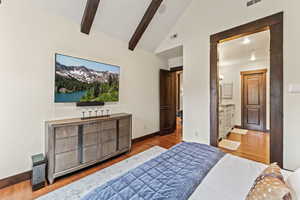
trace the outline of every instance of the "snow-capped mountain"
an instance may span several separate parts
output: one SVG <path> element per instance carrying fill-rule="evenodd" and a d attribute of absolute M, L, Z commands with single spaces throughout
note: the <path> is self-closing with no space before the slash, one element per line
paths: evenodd
<path fill-rule="evenodd" d="M 99 82 L 103 83 L 108 82 L 109 78 L 116 79 L 118 79 L 119 75 L 118 73 L 106 71 L 96 71 L 92 69 L 89 69 L 83 66 L 78 67 L 70 66 L 66 66 L 59 63 L 56 63 L 56 74 L 63 77 L 68 78 L 74 78 L 79 81 L 82 82 L 88 83 Z"/>

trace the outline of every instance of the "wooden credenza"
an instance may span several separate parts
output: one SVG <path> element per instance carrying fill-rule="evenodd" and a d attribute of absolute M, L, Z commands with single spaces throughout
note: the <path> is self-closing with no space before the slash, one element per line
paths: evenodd
<path fill-rule="evenodd" d="M 132 131 L 132 115 L 123 113 L 121 114 L 115 114 L 108 117 L 93 119 L 81 120 L 80 118 L 72 119 L 49 121 L 46 122 L 46 143 L 45 148 L 48 164 L 48 179 L 51 185 L 53 183 L 55 178 L 62 176 L 89 166 L 126 152 L 130 151 L 131 147 Z"/>

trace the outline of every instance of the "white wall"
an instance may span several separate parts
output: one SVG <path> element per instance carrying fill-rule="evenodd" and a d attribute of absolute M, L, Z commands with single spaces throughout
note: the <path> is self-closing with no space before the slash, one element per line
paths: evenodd
<path fill-rule="evenodd" d="M 241 126 L 242 125 L 241 118 L 241 111 L 242 113 L 241 106 L 241 77 L 240 72 L 244 71 L 248 71 L 262 69 L 266 69 L 268 70 L 266 74 L 266 103 L 267 101 L 266 109 L 267 117 L 266 128 L 269 129 L 270 127 L 270 72 L 270 67 L 269 62 L 267 59 L 266 61 L 262 61 L 252 62 L 243 63 L 243 62 L 236 65 L 224 66 L 219 68 L 219 73 L 224 76 L 224 78 L 221 83 L 233 83 L 233 98 L 229 100 L 230 99 L 223 99 L 221 103 L 228 104 L 230 103 L 235 105 L 235 125 Z"/>
<path fill-rule="evenodd" d="M 282 11 L 285 13 L 284 22 L 284 168 L 293 169 L 300 167 L 300 158 L 299 154 L 300 148 L 299 144 L 300 138 L 299 130 L 300 112 L 300 94 L 289 94 L 287 88 L 290 83 L 300 83 L 299 75 L 300 71 L 300 62 L 298 53 L 300 29 L 299 24 L 300 14 L 299 9 L 300 5 L 300 1 L 296 0 L 265 0 L 251 7 L 246 7 L 246 1 L 235 0 L 233 1 L 223 1 L 215 0 L 205 1 L 193 0 L 188 8 L 169 34 L 156 51 L 159 52 L 179 45 L 183 45 L 184 65 L 185 66 L 184 79 L 184 140 L 209 143 L 209 48 L 209 39 L 210 35 L 275 13 Z M 178 34 L 177 40 L 170 40 L 169 36 L 174 33 Z"/>
<path fill-rule="evenodd" d="M 1 27 L 0 38 L 0 89 L 1 93 L 0 104 L 0 161 L 0 179 L 6 177 L 29 170 L 31 166 L 31 155 L 44 151 L 44 120 L 73 117 L 79 117 L 82 111 L 76 108 L 74 104 L 54 104 L 54 56 L 55 52 L 89 59 L 101 62 L 109 63 L 121 66 L 120 89 L 120 103 L 108 106 L 115 112 L 128 112 L 133 114 L 133 138 L 139 137 L 159 130 L 159 67 L 167 65 L 167 61 L 164 62 L 151 53 L 138 49 L 133 52 L 127 50 L 128 44 L 114 39 L 101 33 L 91 32 L 90 36 L 80 33 L 80 21 L 76 24 L 62 17 L 52 15 L 43 10 L 36 8 L 33 0 L 11 0 L 2 2 L 0 6 L 0 23 Z"/>

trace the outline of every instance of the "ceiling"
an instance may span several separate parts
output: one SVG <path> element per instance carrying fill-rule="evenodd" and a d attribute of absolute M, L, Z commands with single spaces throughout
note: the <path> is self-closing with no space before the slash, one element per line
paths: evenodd
<path fill-rule="evenodd" d="M 269 57 L 270 41 L 270 34 L 269 30 L 257 33 L 222 43 L 220 43 L 218 47 L 219 55 L 219 66 L 222 67 L 230 66 L 249 63 L 254 62 L 266 61 Z M 255 59 L 251 60 L 251 58 L 254 54 Z"/>
<path fill-rule="evenodd" d="M 91 31 L 99 31 L 128 43 L 151 2 L 151 0 L 101 0 Z M 157 47 L 166 36 L 189 4 L 192 0 L 164 0 L 158 11 L 138 44 L 138 47 L 154 52 Z M 35 0 L 36 4 L 44 9 L 57 15 L 65 17 L 78 24 L 78 31 L 80 31 L 80 25 L 87 0 L 55 0 L 47 1 Z"/>

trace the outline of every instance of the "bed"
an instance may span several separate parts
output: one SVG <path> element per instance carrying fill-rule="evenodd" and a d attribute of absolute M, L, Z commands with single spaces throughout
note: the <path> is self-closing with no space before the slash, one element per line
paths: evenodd
<path fill-rule="evenodd" d="M 228 154 L 224 154 L 217 149 L 206 145 L 194 143 L 182 143 L 168 150 L 157 147 L 152 150 L 151 149 L 146 152 L 144 157 L 138 155 L 121 162 L 104 170 L 97 172 L 99 176 L 95 174 L 78 181 L 68 186 L 53 192 L 38 199 L 41 200 L 58 199 L 69 200 L 67 199 L 77 200 L 116 199 L 128 199 L 132 200 L 139 199 L 185 199 L 194 200 L 205 199 L 240 200 L 245 199 L 255 180 L 259 175 L 267 166 L 263 164 L 241 158 Z M 152 161 L 162 157 L 178 147 L 190 147 L 195 145 L 201 149 L 205 152 L 211 152 L 199 159 L 207 159 L 209 164 L 201 165 L 200 173 L 193 174 L 192 177 L 198 177 L 194 179 L 190 177 L 186 180 L 182 180 L 182 188 L 179 183 L 174 185 L 179 186 L 174 188 L 179 192 L 169 198 L 165 198 L 157 196 L 153 195 L 149 196 L 136 196 L 138 195 L 127 196 L 122 193 L 123 198 L 119 198 L 115 193 L 123 191 L 125 187 L 120 187 L 116 180 L 120 180 L 130 172 Z M 113 187 L 113 191 L 109 190 L 102 190 L 109 184 L 116 184 L 118 187 Z M 283 170 L 282 173 L 286 177 L 291 173 Z M 169 194 L 173 194 L 174 190 L 169 190 Z M 98 196 L 102 193 L 109 196 Z M 103 174 L 109 174 L 109 176 L 102 176 Z M 107 194 L 112 192 L 115 194 L 110 195 Z M 148 184 L 144 182 L 140 185 Z M 120 191 L 116 191 L 119 186 Z M 208 157 L 213 157 L 213 159 L 209 159 Z M 195 168 L 190 170 L 194 172 Z M 188 179 L 193 179 L 192 182 Z M 167 181 L 165 185 L 169 184 Z"/>
<path fill-rule="evenodd" d="M 234 156 L 230 154 L 226 154 L 220 162 L 219 161 L 198 187 L 190 198 L 190 200 L 209 199 L 235 200 L 241 200 L 245 199 L 251 188 L 255 180 L 259 175 L 267 166 L 263 164 L 242 158 Z M 282 170 L 284 177 L 287 178 L 290 172 Z"/>

